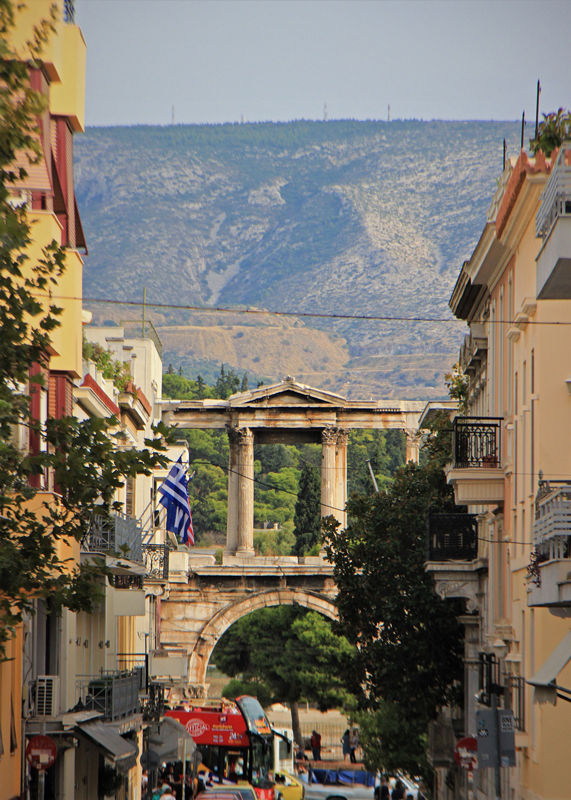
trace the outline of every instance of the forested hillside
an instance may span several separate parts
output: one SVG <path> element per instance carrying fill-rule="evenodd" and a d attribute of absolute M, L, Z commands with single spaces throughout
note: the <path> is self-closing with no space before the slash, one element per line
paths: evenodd
<path fill-rule="evenodd" d="M 517 153 L 519 132 L 517 123 L 471 122 L 298 122 L 279 124 L 105 128 L 91 129 L 76 142 L 77 196 L 91 253 L 85 263 L 85 296 L 141 301 L 144 286 L 150 303 L 263 307 L 298 312 L 449 317 L 447 301 L 460 267 L 477 241 L 502 163 L 502 141 L 507 138 L 508 153 Z M 306 330 L 274 320 L 269 330 L 266 318 L 233 317 L 226 325 L 243 327 L 217 336 L 204 335 L 213 317 L 165 308 L 150 312 L 166 344 L 166 358 L 194 377 L 199 370 L 216 372 L 221 362 L 275 379 L 289 371 L 307 382 L 353 396 L 435 397 L 442 394 L 442 371 L 455 357 L 464 326 L 457 324 L 303 320 Z M 133 315 L 134 311 L 93 304 L 98 321 Z M 316 328 L 326 332 L 331 351 L 322 363 L 317 354 L 326 344 L 315 339 Z M 238 347 L 237 332 L 250 337 L 248 349 Z M 265 338 L 274 355 L 266 358 Z M 192 326 L 175 332 L 173 324 Z M 218 331 L 226 324 L 217 317 Z"/>

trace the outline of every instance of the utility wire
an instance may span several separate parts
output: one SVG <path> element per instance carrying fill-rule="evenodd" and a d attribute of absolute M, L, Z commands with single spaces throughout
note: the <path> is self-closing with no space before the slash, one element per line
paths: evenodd
<path fill-rule="evenodd" d="M 458 323 L 466 325 L 467 321 L 453 317 L 449 318 L 418 316 L 393 316 L 342 314 L 337 314 L 322 312 L 295 312 L 249 308 L 245 309 L 237 308 L 196 306 L 180 304 L 158 303 L 98 298 L 67 296 L 38 293 L 34 297 L 45 297 L 55 302 L 61 300 L 69 300 L 110 305 L 191 311 L 196 312 L 242 314 L 299 318 L 322 318 L 326 319 L 392 322 L 400 321 L 407 322 Z M 571 321 L 546 321 L 528 320 L 525 325 L 571 326 Z M 516 324 L 514 320 L 495 320 L 487 319 L 488 324 L 500 324 L 511 325 Z"/>

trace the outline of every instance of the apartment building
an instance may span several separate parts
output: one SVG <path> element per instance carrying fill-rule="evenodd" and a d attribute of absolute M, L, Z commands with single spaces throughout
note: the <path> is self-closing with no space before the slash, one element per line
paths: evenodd
<path fill-rule="evenodd" d="M 153 475 L 128 478 L 115 498 L 123 508 L 109 515 L 95 515 L 83 541 L 58 540 L 58 556 L 72 567 L 86 562 L 107 567 L 100 577 L 101 596 L 92 613 L 53 610 L 48 599 L 35 601 L 35 613 L 27 616 L 6 649 L 10 661 L 0 663 L 0 800 L 37 797 L 42 776 L 44 796 L 69 800 L 113 794 L 120 800 L 138 800 L 141 795 L 141 759 L 151 727 L 162 719 L 165 685 L 187 670 L 185 658 L 168 659 L 160 648 L 160 597 L 167 587 L 169 550 L 163 516 L 156 510 L 156 488 L 167 472 L 161 469 Z M 33 370 L 43 373 L 43 385 L 29 383 L 31 414 L 42 426 L 48 419 L 74 415 L 81 420 L 94 417 L 117 420 L 109 435 L 120 434 L 117 447 L 141 449 L 160 413 L 162 366 L 160 344 L 150 323 L 125 337 L 125 329 L 89 327 L 90 315 L 82 309 L 82 268 L 86 247 L 74 192 L 73 171 L 73 138 L 84 126 L 85 42 L 75 22 L 72 0 L 58 0 L 55 30 L 44 47 L 41 61 L 30 66 L 31 86 L 46 97 L 46 110 L 38 121 L 42 160 L 29 166 L 24 153 L 21 157 L 29 176 L 12 187 L 11 203 L 25 207 L 33 237 L 27 249 L 30 264 L 37 263 L 52 239 L 65 248 L 65 271 L 51 288 L 51 301 L 62 307 L 61 324 L 52 334 L 49 353 Z M 32 39 L 34 26 L 49 18 L 53 0 L 36 0 L 17 10 L 12 44 L 21 59 L 26 60 L 26 43 Z M 118 385 L 84 355 L 83 328 L 122 365 L 127 380 Z M 38 734 L 48 735 L 55 744 L 57 753 L 54 765 L 42 773 L 26 759 L 26 745 Z M 48 470 L 31 478 L 36 492 L 33 502 L 39 510 L 58 496 L 52 473 Z M 34 452 L 46 446 L 41 436 L 23 426 L 13 434 L 21 450 Z M 184 448 L 182 444 L 168 452 L 176 460 Z"/>
<path fill-rule="evenodd" d="M 548 159 L 540 152 L 533 159 L 524 152 L 506 165 L 491 205 L 484 230 L 470 260 L 463 265 L 449 304 L 454 314 L 468 323 L 470 331 L 461 349 L 460 364 L 469 380 L 467 414 L 453 418 L 453 454 L 446 478 L 454 489 L 456 504 L 469 510 L 451 521 L 435 520 L 429 531 L 427 570 L 433 573 L 436 590 L 444 600 L 461 596 L 465 601 L 465 700 L 463 734 L 477 735 L 476 712 L 497 704 L 514 711 L 516 766 L 499 766 L 501 786 L 496 786 L 494 769 L 480 767 L 469 781 L 466 773 L 459 779 L 457 797 L 496 798 L 498 787 L 508 800 L 563 800 L 570 796 L 565 767 L 571 751 L 571 666 L 571 589 L 571 347 L 571 148 L 563 146 Z"/>
<path fill-rule="evenodd" d="M 43 249 L 54 240 L 68 248 L 65 255 L 66 270 L 59 284 L 53 287 L 53 297 L 81 297 L 82 254 L 85 250 L 85 242 L 74 193 L 73 174 L 73 135 L 84 128 L 85 44 L 80 30 L 74 23 L 72 4 L 59 0 L 55 30 L 43 50 L 41 61 L 29 69 L 31 86 L 46 98 L 46 108 L 39 121 L 38 140 L 42 153 L 42 160 L 30 166 L 24 153 L 20 154 L 19 162 L 28 172 L 28 177 L 12 185 L 10 201 L 15 205 L 25 204 L 33 232 L 27 253 L 32 263 L 41 258 Z M 12 660 L 0 664 L 0 798 L 19 798 L 22 790 L 26 740 L 22 727 L 23 684 L 26 680 L 28 665 L 24 660 L 25 631 L 20 628 L 15 638 L 8 645 L 8 655 Z M 53 335 L 49 368 L 37 366 L 44 374 L 44 387 L 36 389 L 31 398 L 32 412 L 37 419 L 45 419 L 49 413 L 56 416 L 72 412 L 71 384 L 81 371 L 81 302 L 62 300 L 62 326 Z M 50 16 L 51 0 L 36 0 L 33 4 L 15 9 L 16 25 L 9 34 L 10 44 L 23 61 L 29 58 L 27 43 L 33 39 L 34 26 Z M 49 476 L 36 476 L 34 480 L 39 491 L 38 502 L 48 500 L 53 487 L 49 485 Z M 23 428 L 15 433 L 22 447 L 33 449 L 41 446 L 37 438 Z M 78 548 L 70 547 L 70 556 L 79 558 Z"/>

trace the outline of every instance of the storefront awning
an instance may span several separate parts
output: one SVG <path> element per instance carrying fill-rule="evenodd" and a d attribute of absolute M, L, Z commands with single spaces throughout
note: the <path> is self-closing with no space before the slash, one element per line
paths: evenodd
<path fill-rule="evenodd" d="M 106 756 L 112 760 L 120 771 L 126 771 L 135 765 L 138 754 L 138 748 L 135 743 L 126 739 L 119 735 L 117 727 L 111 723 L 104 723 L 99 721 L 97 722 L 82 724 L 78 726 L 78 731 L 89 738 L 105 751 Z"/>
<path fill-rule="evenodd" d="M 571 660 L 571 630 L 569 632 L 544 663 L 535 675 L 526 682 L 534 687 L 534 702 L 544 703 L 549 702 L 555 705 L 558 697 L 562 699 L 568 700 L 565 694 L 571 695 L 571 691 L 564 689 L 556 684 L 556 679 L 559 674 Z M 565 693 L 559 695 L 558 690 Z"/>
<path fill-rule="evenodd" d="M 165 717 L 159 726 L 159 731 L 151 733 L 149 740 L 149 748 L 155 752 L 159 758 L 161 762 L 165 762 L 178 760 L 178 740 L 183 738 L 187 739 L 186 750 L 187 758 L 191 757 L 196 748 L 194 741 L 184 726 L 176 719 L 169 717 Z"/>

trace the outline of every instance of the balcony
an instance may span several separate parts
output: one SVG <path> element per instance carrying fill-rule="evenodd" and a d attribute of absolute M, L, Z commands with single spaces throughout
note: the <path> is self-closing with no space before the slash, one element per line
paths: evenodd
<path fill-rule="evenodd" d="M 139 692 L 141 687 L 141 669 L 126 671 L 103 671 L 98 675 L 91 676 L 87 675 L 79 676 L 77 683 L 77 695 L 79 699 L 76 710 L 95 711 L 100 713 L 105 721 L 117 721 L 138 714 L 140 710 Z"/>
<path fill-rule="evenodd" d="M 536 287 L 538 299 L 571 299 L 571 148 L 561 148 L 544 190 L 539 210 L 536 216 L 536 236 L 541 237 L 543 241 L 537 260 L 537 278 Z"/>
<path fill-rule="evenodd" d="M 472 561 L 478 557 L 478 527 L 476 515 L 468 514 L 429 514 L 427 518 L 427 562 L 459 561 Z"/>
<path fill-rule="evenodd" d="M 83 553 L 107 555 L 116 558 L 122 558 L 143 566 L 144 562 L 142 539 L 142 527 L 140 521 L 120 512 L 113 512 L 109 516 L 95 515 L 92 520 L 88 533 L 82 540 L 81 549 Z"/>
<path fill-rule="evenodd" d="M 511 675 L 506 678 L 505 695 L 505 707 L 513 710 L 515 730 L 521 733 L 525 732 L 525 701 L 526 683 L 524 677 Z"/>
<path fill-rule="evenodd" d="M 539 489 L 537 495 L 534 528 L 534 553 L 528 569 L 529 576 L 528 589 L 528 606 L 571 607 L 571 482 L 540 481 Z"/>
<path fill-rule="evenodd" d="M 143 547 L 143 554 L 146 571 L 146 575 L 145 579 L 148 581 L 167 582 L 169 578 L 169 555 L 170 549 L 168 545 L 158 544 L 145 544 Z"/>
<path fill-rule="evenodd" d="M 144 722 L 159 722 L 163 719 L 165 710 L 165 699 L 164 684 L 160 683 L 150 683 L 147 692 L 140 698 L 141 704 L 141 710 Z"/>
<path fill-rule="evenodd" d="M 433 574 L 436 584 L 436 592 L 442 599 L 455 598 L 465 598 L 468 612 L 476 610 L 479 606 L 480 582 L 480 575 L 487 566 L 487 560 L 478 553 L 478 524 L 476 515 L 468 514 L 436 514 L 432 513 L 427 516 L 426 524 L 427 534 L 427 562 L 424 569 Z"/>
<path fill-rule="evenodd" d="M 502 418 L 484 417 L 457 417 L 453 424 L 453 465 L 447 469 L 447 479 L 454 489 L 456 505 L 481 505 L 502 503 L 504 498 L 504 475 L 501 466 L 501 428 Z"/>

